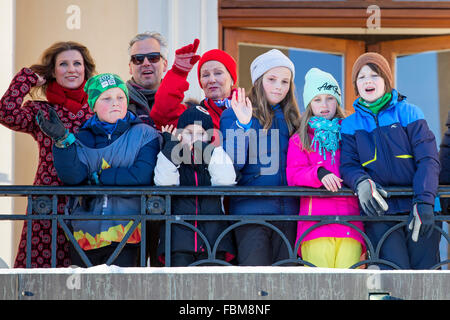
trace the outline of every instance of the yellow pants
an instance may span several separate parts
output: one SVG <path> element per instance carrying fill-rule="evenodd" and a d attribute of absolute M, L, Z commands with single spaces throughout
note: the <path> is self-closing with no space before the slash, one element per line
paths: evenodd
<path fill-rule="evenodd" d="M 360 257 L 362 252 L 362 246 L 358 241 L 351 238 L 343 238 L 323 237 L 317 239 L 306 241 L 301 245 L 302 259 L 311 263 L 318 267 L 331 268 L 348 268 L 360 261 Z"/>

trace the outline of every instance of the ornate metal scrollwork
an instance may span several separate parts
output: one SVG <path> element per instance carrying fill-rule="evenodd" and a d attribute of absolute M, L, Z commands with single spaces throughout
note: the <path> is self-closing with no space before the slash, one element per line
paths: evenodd
<path fill-rule="evenodd" d="M 147 213 L 150 214 L 155 215 L 159 215 L 164 214 L 165 210 L 165 201 L 164 197 L 158 196 L 151 196 L 147 201 Z"/>
<path fill-rule="evenodd" d="M 52 210 L 52 200 L 47 196 L 40 196 L 34 199 L 33 198 L 32 205 L 33 211 L 37 214 L 45 215 L 46 214 L 50 214 Z"/>

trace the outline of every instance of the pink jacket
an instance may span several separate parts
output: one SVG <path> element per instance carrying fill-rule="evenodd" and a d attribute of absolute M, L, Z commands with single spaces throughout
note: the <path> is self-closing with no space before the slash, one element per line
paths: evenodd
<path fill-rule="evenodd" d="M 317 152 L 309 152 L 301 150 L 302 145 L 298 134 L 295 134 L 290 138 L 287 156 L 287 181 L 289 186 L 301 186 L 306 187 L 319 188 L 323 186 L 317 175 L 318 168 L 323 167 L 340 178 L 339 170 L 340 160 L 340 150 L 336 151 L 334 164 L 331 164 L 331 153 L 326 153 L 326 160 Z M 345 197 L 318 197 L 306 196 L 300 198 L 300 215 L 360 215 L 357 196 Z M 357 231 L 350 227 L 339 224 L 329 224 L 320 227 L 308 233 L 302 242 L 322 237 L 335 237 L 339 238 L 350 237 L 360 242 L 365 252 L 365 243 L 363 238 Z M 305 231 L 316 223 L 312 221 L 298 221 L 297 241 Z M 363 224 L 360 220 L 351 223 L 364 232 Z M 313 133 L 313 129 L 309 129 L 309 133 L 312 141 Z"/>

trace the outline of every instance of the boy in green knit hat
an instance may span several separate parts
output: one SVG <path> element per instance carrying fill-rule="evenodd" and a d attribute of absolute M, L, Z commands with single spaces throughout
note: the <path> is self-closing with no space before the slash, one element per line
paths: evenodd
<path fill-rule="evenodd" d="M 86 185 L 84 184 L 125 186 L 132 185 L 152 185 L 156 157 L 160 149 L 159 134 L 155 129 L 145 124 L 133 114 L 127 111 L 128 103 L 128 90 L 121 78 L 113 74 L 102 74 L 92 77 L 87 81 L 84 89 L 88 95 L 89 106 L 96 113 L 80 129 L 76 135 L 68 134 L 55 112 L 50 111 L 48 120 L 40 113 L 36 119 L 43 132 L 54 140 L 53 154 L 55 168 L 59 178 L 66 185 Z M 88 259 L 92 265 L 111 263 L 124 267 L 136 266 L 141 238 L 141 228 L 140 224 L 135 227 L 134 221 L 112 220 L 72 220 L 68 223 L 71 227 L 73 238 L 81 248 L 81 254 L 77 250 L 75 245 L 71 247 L 72 264 L 80 266 L 89 266 Z M 66 210 L 73 216 L 88 214 L 101 216 L 128 215 L 141 214 L 140 197 L 100 195 L 96 196 L 71 198 Z M 113 261 L 110 257 L 128 231 L 132 233 L 119 255 Z"/>
<path fill-rule="evenodd" d="M 91 109 L 94 111 L 94 107 L 97 100 L 101 94 L 110 89 L 117 88 L 122 90 L 125 95 L 127 100 L 127 105 L 129 101 L 128 90 L 126 85 L 122 79 L 118 75 L 112 74 L 107 73 L 105 74 L 100 74 L 93 77 L 88 80 L 87 81 L 84 88 L 85 91 L 88 95 L 88 103 Z"/>

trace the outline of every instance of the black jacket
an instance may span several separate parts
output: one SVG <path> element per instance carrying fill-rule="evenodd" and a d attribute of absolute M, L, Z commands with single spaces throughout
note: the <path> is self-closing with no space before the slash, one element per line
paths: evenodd
<path fill-rule="evenodd" d="M 163 133 L 164 139 L 164 147 L 158 155 L 155 171 L 155 185 L 201 186 L 222 185 L 230 185 L 235 183 L 235 173 L 233 164 L 222 147 L 214 147 L 207 144 L 197 145 L 202 152 L 206 150 L 213 150 L 210 161 L 203 157 L 194 163 L 193 153 L 185 149 L 177 153 L 182 157 L 184 150 L 188 155 L 181 164 L 179 159 L 172 159 L 172 153 L 181 145 L 176 141 L 172 141 L 170 133 Z M 188 196 L 172 196 L 172 215 L 223 215 L 222 202 L 221 196 Z M 207 248 L 201 236 L 191 227 L 176 223 L 172 225 L 171 252 L 207 253 Z M 226 221 L 218 222 L 210 221 L 185 221 L 197 229 L 207 238 L 212 250 L 218 237 L 230 224 Z M 229 253 L 228 257 L 231 259 L 235 252 L 231 237 L 229 233 L 219 244 L 217 252 L 224 252 Z M 165 255 L 165 227 L 163 226 L 160 233 L 160 242 L 158 248 L 158 257 Z M 226 157 L 226 162 L 220 164 L 217 160 L 221 157 Z"/>
<path fill-rule="evenodd" d="M 439 158 L 441 166 L 441 169 L 439 177 L 439 184 L 444 185 L 450 185 L 450 110 L 448 113 L 448 117 L 446 122 L 447 130 L 444 134 L 440 145 Z M 441 205 L 443 214 L 450 214 L 450 198 L 441 198 Z"/>

